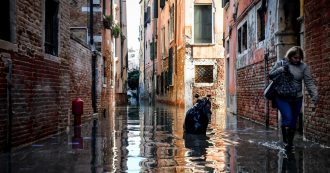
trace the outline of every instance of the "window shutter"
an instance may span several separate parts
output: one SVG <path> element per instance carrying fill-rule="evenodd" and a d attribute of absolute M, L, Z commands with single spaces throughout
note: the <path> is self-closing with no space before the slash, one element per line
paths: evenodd
<path fill-rule="evenodd" d="M 149 49 L 150 47 L 150 59 L 153 60 L 154 58 L 154 42 L 151 42 L 150 45 Z"/>
<path fill-rule="evenodd" d="M 160 8 L 162 8 L 162 10 L 165 6 L 165 0 L 160 0 Z"/>
<path fill-rule="evenodd" d="M 168 85 L 172 85 L 173 84 L 172 81 L 173 67 L 173 50 L 171 47 L 169 50 L 169 62 L 168 67 L 169 65 L 168 74 Z"/>
<path fill-rule="evenodd" d="M 148 26 L 147 25 L 147 12 L 144 12 L 144 27 Z"/>
<path fill-rule="evenodd" d="M 149 7 L 151 6 L 147 7 L 147 23 L 150 23 L 151 15 L 151 7 Z"/>
<path fill-rule="evenodd" d="M 158 18 L 158 0 L 155 0 L 154 3 L 154 18 Z"/>

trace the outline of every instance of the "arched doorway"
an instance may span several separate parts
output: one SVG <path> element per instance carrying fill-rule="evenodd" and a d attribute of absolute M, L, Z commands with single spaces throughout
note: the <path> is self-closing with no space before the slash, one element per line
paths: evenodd
<path fill-rule="evenodd" d="M 276 39 L 276 43 L 277 59 L 282 59 L 289 48 L 293 46 L 299 46 L 304 47 L 303 42 L 304 27 L 303 24 L 303 12 L 300 0 L 278 0 L 277 9 L 278 13 L 277 14 L 277 18 L 278 26 L 276 34 L 275 33 Z M 303 120 L 302 113 L 299 119 L 298 131 L 302 133 L 303 129 L 303 123 L 302 118 Z M 281 121 L 279 116 L 278 122 L 280 126 Z"/>

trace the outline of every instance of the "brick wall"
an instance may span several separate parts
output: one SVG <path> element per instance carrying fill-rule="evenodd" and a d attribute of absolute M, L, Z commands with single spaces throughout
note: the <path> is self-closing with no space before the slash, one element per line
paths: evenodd
<path fill-rule="evenodd" d="M 62 130 L 68 125 L 68 119 L 71 114 L 71 100 L 79 95 L 85 102 L 84 116 L 83 120 L 90 118 L 92 110 L 91 105 L 91 54 L 89 48 L 71 39 L 70 41 L 70 7 L 69 2 L 62 0 L 59 3 L 59 53 L 58 57 L 49 56 L 44 53 L 43 40 L 44 36 L 43 5 L 44 1 L 24 0 L 16 2 L 16 44 L 8 44 L 15 49 L 10 49 L 4 48 L 3 44 L 0 45 L 0 102 L 0 151 L 4 150 L 8 128 L 6 128 L 7 118 L 8 113 L 7 106 L 7 82 L 5 79 L 6 74 L 4 66 L 3 56 L 12 61 L 12 105 L 13 109 L 12 134 L 12 146 L 15 147 L 24 145 L 45 138 Z M 97 68 L 97 74 L 100 75 L 100 60 L 98 55 Z M 102 88 L 98 82 L 97 90 L 100 94 Z M 97 82 L 101 81 L 98 76 Z M 100 97 L 98 97 L 98 104 L 100 101 Z"/>
<path fill-rule="evenodd" d="M 82 115 L 82 119 L 85 120 L 91 117 L 92 113 L 93 113 L 92 102 L 92 95 L 91 91 L 92 81 L 92 66 L 91 64 L 92 60 L 92 56 L 91 52 L 87 46 L 76 41 L 77 39 L 74 38 L 70 40 L 70 52 L 71 52 L 69 60 L 70 68 L 70 101 L 71 101 L 76 98 L 81 98 L 84 102 L 84 114 Z"/>
<path fill-rule="evenodd" d="M 313 105 L 311 104 L 310 97 L 304 97 L 306 98 L 305 107 L 305 120 L 304 125 L 306 138 L 314 141 L 318 141 L 326 145 L 330 145 L 330 121 L 329 123 L 330 115 L 330 102 L 329 98 L 330 80 L 329 74 L 330 68 L 330 19 L 330 9 L 329 2 L 325 0 L 318 1 L 314 0 L 305 0 L 305 6 L 304 4 L 305 14 L 304 18 L 305 22 L 305 62 L 310 65 L 312 74 L 315 78 L 319 93 L 320 99 L 319 103 L 315 110 L 312 109 Z"/>
<path fill-rule="evenodd" d="M 245 67 L 237 71 L 237 111 L 239 115 L 257 122 L 265 124 L 266 118 L 265 120 L 267 108 L 264 106 L 266 105 L 265 100 L 263 96 L 263 91 L 265 84 L 265 77 L 264 60 L 259 62 Z M 271 108 L 271 102 L 270 107 L 269 122 L 270 126 L 277 126 L 277 113 L 276 109 Z M 272 68 L 272 62 L 275 61 L 275 58 L 269 62 L 269 67 Z"/>

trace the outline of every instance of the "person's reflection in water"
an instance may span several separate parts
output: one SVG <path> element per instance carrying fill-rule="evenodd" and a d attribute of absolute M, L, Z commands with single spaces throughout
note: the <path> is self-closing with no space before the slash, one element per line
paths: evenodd
<path fill-rule="evenodd" d="M 295 173 L 300 172 L 297 169 L 295 156 L 294 153 L 289 153 L 285 156 L 287 157 L 283 157 L 282 166 L 282 168 L 281 172 L 283 173 L 287 173 L 287 172 L 291 173 Z"/>
<path fill-rule="evenodd" d="M 206 149 L 208 146 L 208 137 L 204 134 L 196 135 L 198 134 L 193 134 L 185 133 L 183 137 L 185 142 L 185 148 L 187 148 L 191 150 L 189 153 L 188 157 L 190 157 L 195 158 L 190 160 L 193 162 L 197 162 L 198 165 L 203 164 L 206 160 Z M 199 159 L 194 159 L 197 158 Z"/>

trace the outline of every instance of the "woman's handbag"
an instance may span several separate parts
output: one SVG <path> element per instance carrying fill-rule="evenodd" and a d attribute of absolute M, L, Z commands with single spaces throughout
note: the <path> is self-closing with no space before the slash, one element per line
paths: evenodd
<path fill-rule="evenodd" d="M 290 72 L 284 72 L 286 73 L 282 73 L 276 80 L 276 84 L 275 89 L 277 93 L 279 96 L 284 97 L 293 98 L 297 96 L 297 93 L 298 91 L 296 87 L 293 82 L 294 77 L 293 76 Z"/>
<path fill-rule="evenodd" d="M 263 94 L 266 99 L 271 100 L 275 97 L 276 94 L 275 85 L 274 81 L 271 81 L 265 89 Z"/>
<path fill-rule="evenodd" d="M 298 91 L 293 82 L 294 78 L 294 76 L 289 71 L 282 73 L 278 76 L 272 81 L 269 84 L 265 89 L 264 92 L 264 97 L 269 100 L 273 100 L 273 98 L 277 95 L 283 97 L 287 97 L 289 98 L 296 97 Z M 284 60 L 281 61 L 282 67 L 284 64 Z"/>

